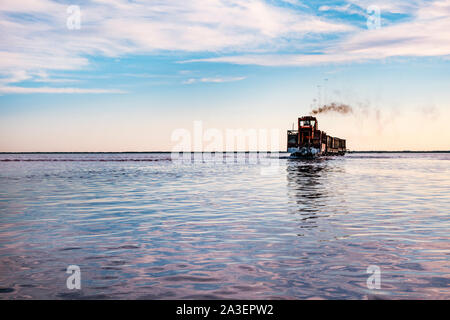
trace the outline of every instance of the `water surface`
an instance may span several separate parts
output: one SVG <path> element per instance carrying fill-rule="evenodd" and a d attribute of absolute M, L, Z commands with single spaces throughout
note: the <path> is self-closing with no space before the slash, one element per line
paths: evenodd
<path fill-rule="evenodd" d="M 222 163 L 207 161 L 181 164 L 170 161 L 170 154 L 4 154 L 0 155 L 0 299 L 24 298 L 29 299 L 196 299 L 201 298 L 224 299 L 347 299 L 450 298 L 450 154 L 355 154 L 313 161 L 279 160 L 279 166 L 268 170 L 262 163 Z M 81 270 L 82 290 L 69 290 L 66 286 L 66 267 L 77 264 Z M 381 271 L 381 290 L 370 290 L 367 286 L 367 267 L 377 265 Z"/>

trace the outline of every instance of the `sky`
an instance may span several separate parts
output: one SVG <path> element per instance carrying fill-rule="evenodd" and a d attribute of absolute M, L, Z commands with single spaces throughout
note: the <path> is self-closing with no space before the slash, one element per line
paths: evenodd
<path fill-rule="evenodd" d="M 423 1 L 409 0 L 378 1 L 362 0 L 338 1 L 263 0 L 155 0 L 151 1 L 101 0 L 90 1 L 0 0 L 0 152 L 161 151 L 172 151 L 179 141 L 174 138 L 174 132 L 189 132 L 193 141 L 196 124 L 201 123 L 202 150 L 208 149 L 203 133 L 210 129 L 224 135 L 227 130 L 277 130 L 279 149 L 286 149 L 286 131 L 299 116 L 308 115 L 314 107 L 334 102 L 351 105 L 353 112 L 347 115 L 329 113 L 318 115 L 319 127 L 331 135 L 346 139 L 350 150 L 450 150 L 450 0 Z"/>

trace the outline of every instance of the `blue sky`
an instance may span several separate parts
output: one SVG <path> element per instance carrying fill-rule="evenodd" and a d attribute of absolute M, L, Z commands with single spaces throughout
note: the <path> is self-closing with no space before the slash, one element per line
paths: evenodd
<path fill-rule="evenodd" d="M 351 149 L 416 150 L 449 149 L 450 133 L 447 122 L 450 111 L 450 1 L 300 1 L 294 0 L 186 1 L 61 1 L 3 0 L 0 9 L 2 35 L 0 39 L 0 151 L 139 151 L 172 150 L 171 133 L 178 128 L 191 129 L 193 121 L 201 120 L 207 128 L 277 128 L 281 131 L 280 144 L 284 148 L 284 132 L 298 116 L 306 114 L 318 104 L 336 102 L 350 104 L 356 112 L 346 117 L 332 114 L 319 117 L 320 126 L 332 134 L 346 138 Z M 69 5 L 77 5 L 81 12 L 79 28 L 68 28 L 77 19 Z M 369 24 L 376 17 L 380 16 L 380 25 Z"/>

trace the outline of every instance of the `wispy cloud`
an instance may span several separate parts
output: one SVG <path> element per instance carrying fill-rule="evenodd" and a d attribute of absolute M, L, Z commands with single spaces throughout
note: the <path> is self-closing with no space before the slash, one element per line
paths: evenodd
<path fill-rule="evenodd" d="M 231 82 L 240 81 L 246 79 L 246 77 L 214 77 L 210 78 L 191 78 L 182 82 L 185 84 L 204 83 L 218 83 Z"/>
<path fill-rule="evenodd" d="M 43 78 L 41 79 L 35 79 L 32 81 L 39 83 L 69 83 L 78 82 L 81 80 L 73 79 L 55 78 Z"/>
<path fill-rule="evenodd" d="M 359 6 L 355 6 L 355 5 L 351 3 L 347 3 L 347 4 L 338 6 L 340 5 L 332 6 L 326 5 L 320 6 L 318 10 L 326 12 L 327 11 L 334 11 L 349 14 L 354 14 L 363 16 L 367 16 L 367 14 L 365 8 Z"/>
<path fill-rule="evenodd" d="M 121 94 L 126 93 L 125 91 L 113 89 L 93 89 L 77 88 L 63 87 L 59 88 L 49 87 L 29 87 L 7 86 L 0 86 L 0 94 L 30 94 L 37 93 L 68 94 L 99 94 L 112 93 Z"/>
<path fill-rule="evenodd" d="M 50 83 L 61 83 L 76 82 L 80 81 L 76 79 L 54 78 L 50 78 L 48 74 L 44 71 L 34 72 L 27 72 L 23 70 L 17 70 L 9 73 L 7 77 L 0 78 L 0 94 L 21 94 L 44 93 L 90 93 L 94 94 L 105 93 L 125 93 L 125 91 L 113 89 L 83 88 L 57 87 L 31 87 L 19 86 L 22 82 Z"/>
<path fill-rule="evenodd" d="M 283 2 L 288 3 L 295 6 L 299 6 L 301 7 L 308 8 L 308 7 L 303 1 L 297 0 L 280 0 Z"/>
<path fill-rule="evenodd" d="M 94 56 L 117 57 L 123 55 L 153 53 L 164 51 L 205 52 L 253 52 L 264 51 L 282 47 L 287 39 L 302 39 L 305 35 L 350 32 L 354 28 L 346 23 L 325 20 L 313 14 L 301 11 L 302 2 L 290 0 L 286 1 L 296 6 L 287 7 L 273 1 L 255 0 L 215 0 L 205 1 L 201 0 L 183 1 L 176 0 L 136 1 L 117 0 L 111 1 L 98 0 L 81 4 L 81 30 L 70 30 L 66 28 L 67 10 L 68 6 L 56 1 L 44 0 L 24 0 L 20 2 L 9 0 L 4 0 L 0 9 L 0 29 L 2 29 L 2 39 L 0 43 L 0 74 L 8 77 L 19 69 L 28 72 L 55 70 L 76 70 L 89 68 L 89 57 Z"/>
<path fill-rule="evenodd" d="M 316 14 L 303 1 L 291 0 L 197 0 L 187 1 L 173 0 L 137 1 L 116 0 L 112 1 L 98 0 L 81 4 L 81 30 L 69 30 L 66 26 L 68 4 L 47 0 L 25 0 L 21 1 L 3 0 L 0 9 L 0 27 L 2 34 L 0 45 L 0 76 L 11 81 L 0 82 L 2 92 L 20 91 L 18 83 L 25 81 L 56 83 L 71 80 L 36 76 L 32 74 L 66 70 L 85 70 L 90 67 L 91 57 L 117 57 L 138 54 L 163 54 L 167 52 L 180 52 L 213 56 L 207 59 L 191 59 L 184 62 L 201 61 L 264 65 L 262 66 L 305 65 L 333 63 L 349 63 L 400 56 L 445 56 L 450 54 L 450 0 L 424 1 L 408 1 L 404 0 L 388 1 L 351 0 L 341 5 L 322 6 Z M 340 19 L 323 18 L 319 16 L 320 12 L 333 10 L 348 14 L 354 12 L 363 14 L 369 5 L 378 5 L 382 12 L 407 13 L 412 18 L 385 26 L 378 30 L 362 29 Z M 314 54 L 306 54 L 298 49 L 303 41 L 315 41 Z M 45 92 L 53 88 L 46 87 L 41 89 L 24 87 L 23 92 Z M 192 78 L 193 82 L 220 82 L 213 78 Z M 333 41 L 324 41 L 323 35 L 333 35 Z M 70 88 L 75 92 L 100 89 L 82 89 Z M 54 88 L 55 92 L 71 89 Z"/>
<path fill-rule="evenodd" d="M 330 47 L 324 46 L 321 51 L 314 54 L 250 54 L 223 56 L 211 58 L 187 60 L 183 62 L 197 62 L 201 61 L 214 62 L 225 62 L 237 64 L 253 64 L 265 66 L 299 66 L 338 63 L 349 63 L 383 59 L 394 57 L 447 57 L 450 53 L 450 0 L 444 0 L 424 4 L 418 7 L 410 7 L 412 19 L 373 30 L 361 30 L 349 35 Z"/>
<path fill-rule="evenodd" d="M 348 0 L 347 3 L 361 8 L 364 10 L 371 6 L 377 6 L 381 11 L 386 13 L 407 14 L 413 12 L 419 8 L 430 3 L 430 1 L 426 0 Z"/>

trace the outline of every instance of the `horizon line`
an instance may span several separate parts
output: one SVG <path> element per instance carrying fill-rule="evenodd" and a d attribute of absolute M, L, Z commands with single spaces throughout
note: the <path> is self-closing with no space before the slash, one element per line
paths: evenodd
<path fill-rule="evenodd" d="M 55 151 L 57 152 L 49 151 L 19 151 L 15 152 L 0 152 L 0 154 L 106 154 L 147 153 L 173 153 L 173 151 Z M 450 150 L 430 150 L 428 151 L 422 150 L 367 150 L 352 150 L 345 153 L 450 153 Z M 178 151 L 175 153 L 288 153 L 290 152 L 284 151 Z"/>

